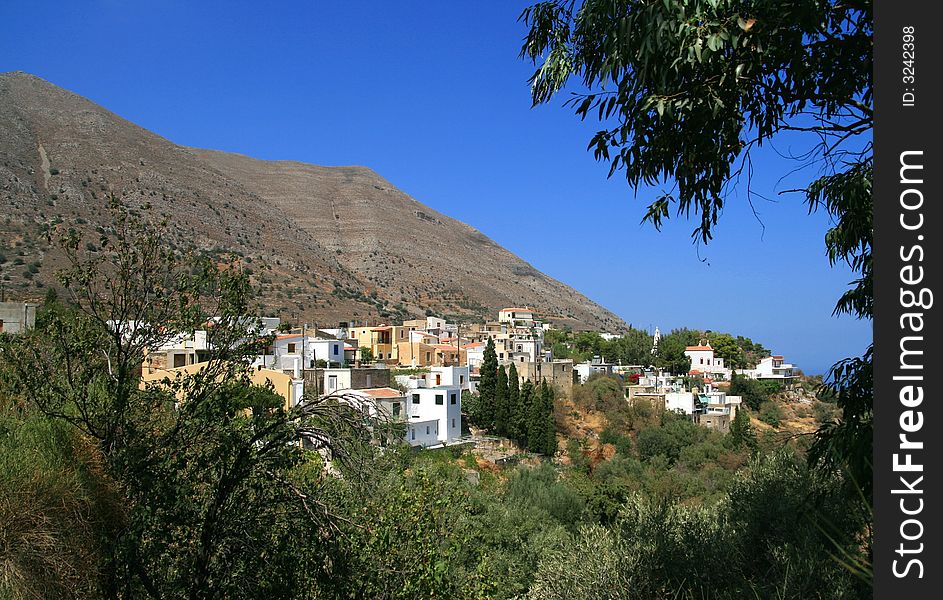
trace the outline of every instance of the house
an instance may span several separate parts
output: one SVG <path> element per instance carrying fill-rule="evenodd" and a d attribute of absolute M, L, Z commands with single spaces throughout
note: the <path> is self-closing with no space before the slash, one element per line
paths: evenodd
<path fill-rule="evenodd" d="M 742 403 L 742 398 L 738 396 L 729 396 L 725 392 L 714 390 L 708 385 L 704 392 L 673 391 L 665 393 L 665 409 L 679 412 L 690 416 L 693 422 L 704 427 L 725 433 L 729 432 L 730 425 Z"/>
<path fill-rule="evenodd" d="M 258 386 L 266 386 L 271 385 L 275 393 L 282 397 L 286 411 L 301 402 L 305 394 L 304 382 L 299 373 L 287 373 L 262 367 L 251 368 L 248 373 L 251 383 Z M 208 363 L 202 362 L 175 368 L 145 368 L 142 373 L 141 385 L 159 385 L 164 381 L 196 374 L 205 369 Z"/>
<path fill-rule="evenodd" d="M 405 440 L 412 446 L 428 447 L 433 446 L 444 446 L 459 441 L 461 437 L 461 390 L 456 386 L 439 386 L 431 388 L 414 388 L 405 393 L 392 388 L 378 388 L 349 391 L 348 395 L 359 396 L 370 400 L 392 420 L 402 422 L 406 425 Z"/>
<path fill-rule="evenodd" d="M 449 386 L 458 387 L 462 390 L 474 391 L 474 386 L 471 384 L 469 366 L 432 366 L 428 372 L 409 375 L 397 375 L 395 379 L 397 383 L 409 389 L 428 388 L 443 386 Z"/>
<path fill-rule="evenodd" d="M 407 440 L 411 445 L 421 445 L 426 446 L 438 443 L 445 445 L 458 441 L 461 437 L 461 389 L 457 386 L 438 386 L 430 388 L 418 388 L 409 391 L 406 414 L 408 423 Z"/>
<path fill-rule="evenodd" d="M 397 345 L 397 353 L 399 364 L 405 366 L 416 367 L 439 366 L 456 366 L 466 362 L 466 350 L 451 345 L 419 343 L 415 342 L 404 342 Z"/>
<path fill-rule="evenodd" d="M 256 362 L 270 368 L 286 370 L 294 368 L 295 363 L 299 362 L 301 369 L 309 369 L 317 366 L 318 361 L 322 361 L 326 364 L 339 366 L 345 364 L 343 340 L 330 339 L 297 333 L 277 335 L 267 354 L 258 358 Z"/>
<path fill-rule="evenodd" d="M 385 387 L 390 385 L 391 374 L 389 368 L 357 367 L 351 368 L 339 368 L 307 369 L 303 371 L 303 377 L 308 387 L 315 394 L 328 394 L 339 390 L 362 389 Z"/>
<path fill-rule="evenodd" d="M 484 357 L 483 356 L 486 345 L 484 342 L 479 341 L 466 344 L 463 347 L 466 353 L 466 357 L 467 365 L 473 370 L 479 369 Z"/>
<path fill-rule="evenodd" d="M 35 323 L 37 304 L 22 302 L 0 302 L 0 333 L 22 333 L 34 327 Z"/>
<path fill-rule="evenodd" d="M 703 375 L 709 378 L 720 379 L 729 379 L 731 371 L 725 367 L 723 358 L 715 356 L 713 348 L 707 343 L 694 346 L 687 346 L 685 350 L 685 355 L 691 359 L 691 364 L 689 374 L 694 375 Z"/>
<path fill-rule="evenodd" d="M 573 367 L 577 374 L 578 379 L 578 383 L 582 384 L 586 382 L 591 375 L 597 374 L 612 375 L 616 366 L 612 363 L 608 363 L 604 362 L 603 358 L 598 356 L 594 356 L 591 362 L 577 364 Z"/>
<path fill-rule="evenodd" d="M 754 379 L 780 381 L 783 385 L 787 387 L 792 383 L 796 376 L 796 368 L 794 364 L 785 362 L 783 355 L 775 355 L 764 358 L 758 363 L 754 369 L 738 371 L 738 373 Z"/>
<path fill-rule="evenodd" d="M 145 364 L 153 368 L 177 368 L 207 361 L 211 350 L 207 330 L 198 330 L 189 335 L 183 334 L 175 335 L 156 348 L 148 350 L 145 359 Z"/>
<path fill-rule="evenodd" d="M 503 309 L 499 311 L 498 320 L 502 323 L 506 323 L 514 327 L 527 327 L 536 326 L 534 313 L 531 309 L 525 308 L 512 308 Z"/>

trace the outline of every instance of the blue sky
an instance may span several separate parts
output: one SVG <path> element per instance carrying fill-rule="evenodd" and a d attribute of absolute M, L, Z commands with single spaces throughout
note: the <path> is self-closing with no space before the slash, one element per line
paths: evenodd
<path fill-rule="evenodd" d="M 325 165 L 366 165 L 421 202 L 477 228 L 546 273 L 569 284 L 637 326 L 667 330 L 679 326 L 728 331 L 752 337 L 811 373 L 823 372 L 834 360 L 862 352 L 871 338 L 870 323 L 830 316 L 835 301 L 853 275 L 846 269 L 828 267 L 822 240 L 828 221 L 823 214 L 809 216 L 799 197 L 775 194 L 803 179 L 778 181 L 793 165 L 768 148 L 757 156 L 754 189 L 775 200 L 755 202 L 763 227 L 742 197 L 729 200 L 712 243 L 699 249 L 690 242 L 694 223 L 675 218 L 660 232 L 639 223 L 645 206 L 658 190 L 631 190 L 585 150 L 596 124 L 578 120 L 560 99 L 532 110 L 526 81 L 533 67 L 517 58 L 524 29 L 516 19 L 528 2 L 490 1 L 473 3 L 381 2 L 192 2 L 181 0 L 89 0 L 81 3 L 33 0 L 0 2 L 0 71 L 25 70 L 71 90 L 176 143 L 237 152 L 265 159 L 291 159 Z M 797 139 L 776 144 L 781 153 L 802 149 Z"/>

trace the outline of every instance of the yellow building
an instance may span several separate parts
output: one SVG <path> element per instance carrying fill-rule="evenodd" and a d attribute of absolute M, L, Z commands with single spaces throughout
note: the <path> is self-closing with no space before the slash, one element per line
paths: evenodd
<path fill-rule="evenodd" d="M 281 371 L 263 368 L 253 368 L 249 374 L 250 380 L 253 385 L 264 386 L 271 384 L 275 393 L 283 398 L 285 409 L 289 409 L 301 401 L 304 393 L 303 380 L 296 380 L 292 376 Z M 166 369 L 145 366 L 143 369 L 141 386 L 154 383 L 159 383 L 165 379 L 172 380 L 178 377 L 183 377 L 201 372 L 210 363 L 198 363 L 182 367 Z"/>

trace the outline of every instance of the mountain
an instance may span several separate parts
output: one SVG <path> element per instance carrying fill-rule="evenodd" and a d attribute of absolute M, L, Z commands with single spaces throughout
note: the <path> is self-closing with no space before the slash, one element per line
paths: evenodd
<path fill-rule="evenodd" d="M 421 204 L 366 167 L 326 167 L 287 161 L 263 161 L 235 154 L 179 146 L 142 128 L 81 97 L 27 73 L 0 73 L 0 200 L 5 216 L 0 216 L 0 275 L 7 298 L 41 298 L 63 258 L 38 235 L 46 222 L 62 222 L 90 230 L 105 224 L 109 218 L 107 197 L 112 193 L 131 206 L 150 204 L 157 213 L 167 215 L 173 231 L 166 243 L 210 253 L 235 252 L 242 257 L 272 310 L 291 320 L 327 324 L 351 318 L 389 320 L 432 313 L 458 319 L 494 318 L 501 307 L 522 305 L 533 307 L 543 318 L 578 329 L 622 330 L 626 325 L 620 318 L 563 283 L 550 278 L 475 229 Z"/>

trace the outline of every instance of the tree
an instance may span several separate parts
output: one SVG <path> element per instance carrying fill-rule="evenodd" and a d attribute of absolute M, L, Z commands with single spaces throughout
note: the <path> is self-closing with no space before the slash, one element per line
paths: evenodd
<path fill-rule="evenodd" d="M 580 354 L 591 357 L 600 354 L 603 346 L 604 340 L 598 332 L 590 331 L 584 331 L 577 334 L 573 342 L 574 349 Z"/>
<path fill-rule="evenodd" d="M 479 416 L 477 425 L 486 429 L 493 429 L 495 425 L 495 397 L 497 385 L 497 357 L 493 338 L 489 338 L 483 353 L 483 359 L 480 369 L 480 381 L 478 386 L 479 402 Z"/>
<path fill-rule="evenodd" d="M 576 77 L 585 89 L 567 102 L 582 119 L 594 113 L 605 125 L 589 142 L 597 159 L 609 163 L 609 176 L 621 170 L 630 186 L 671 181 L 674 188 L 651 201 L 643 219 L 659 229 L 674 207 L 677 215 L 701 217 L 691 237 L 707 244 L 730 192 L 741 180 L 746 182 L 746 198 L 753 202 L 751 151 L 783 133 L 807 134 L 808 150 L 798 153 L 804 165 L 819 168 L 815 178 L 798 189 L 811 211 L 824 210 L 834 223 L 824 236 L 829 263 L 844 262 L 859 275 L 836 305 L 834 313 L 870 319 L 873 305 L 872 244 L 872 50 L 873 18 L 870 1 L 782 0 L 695 2 L 688 0 L 645 1 L 549 0 L 525 9 L 520 18 L 529 28 L 520 56 L 542 63 L 530 79 L 533 104 L 545 103 Z M 819 430 L 810 458 L 818 464 L 850 473 L 870 495 L 870 452 L 873 394 L 869 385 L 873 352 L 869 348 L 860 359 L 846 359 L 833 367 L 822 393 L 832 393 L 843 410 L 842 421 Z"/>
<path fill-rule="evenodd" d="M 374 362 L 374 358 L 373 353 L 371 348 L 367 347 L 360 347 L 360 354 L 361 362 L 368 364 Z"/>
<path fill-rule="evenodd" d="M 221 268 L 207 260 L 166 249 L 164 227 L 114 202 L 112 224 L 100 238 L 100 253 L 81 253 L 79 235 L 69 230 L 61 239 L 68 266 L 59 276 L 70 304 L 52 301 L 29 333 L 0 340 L 0 353 L 11 359 L 0 362 L 0 381 L 20 409 L 64 426 L 70 438 L 94 446 L 94 468 L 114 484 L 121 510 L 109 518 L 99 591 L 103 597 L 187 597 L 193 599 L 224 596 L 283 597 L 310 586 L 323 571 L 302 566 L 311 557 L 327 555 L 336 538 L 337 521 L 328 504 L 321 501 L 318 483 L 305 480 L 300 468 L 313 456 L 298 443 L 323 452 L 341 469 L 354 449 L 370 438 L 365 415 L 333 400 L 311 399 L 291 408 L 269 388 L 252 385 L 249 377 L 251 360 L 271 342 L 261 334 L 251 301 L 258 295 L 234 261 Z M 192 335 L 195 329 L 206 329 L 211 349 L 205 363 L 182 372 L 169 372 L 163 381 L 141 386 L 140 371 L 149 351 L 178 336 Z M 265 573 L 258 571 L 259 555 L 268 557 Z"/>
<path fill-rule="evenodd" d="M 731 379 L 731 384 L 729 389 L 729 393 L 734 396 L 741 396 L 744 404 L 754 411 L 759 411 L 762 404 L 769 399 L 769 394 L 765 386 L 759 381 L 751 379 L 745 376 L 734 374 Z"/>
<path fill-rule="evenodd" d="M 746 358 L 743 350 L 734 337 L 730 334 L 713 332 L 708 335 L 708 340 L 714 351 L 715 356 L 723 359 L 726 367 L 731 369 L 746 368 Z"/>
<path fill-rule="evenodd" d="M 755 450 L 757 445 L 756 435 L 752 427 L 749 414 L 745 407 L 743 407 L 736 411 L 736 415 L 730 425 L 728 436 L 729 443 L 735 448 L 746 448 L 751 450 Z"/>
<path fill-rule="evenodd" d="M 509 420 L 508 435 L 519 443 L 526 434 L 526 416 L 522 407 L 519 376 L 515 364 L 512 362 L 509 367 L 507 375 L 508 383 L 508 394 Z"/>
<path fill-rule="evenodd" d="M 495 390 L 494 404 L 495 408 L 494 413 L 494 419 L 495 423 L 494 430 L 498 435 L 504 436 L 508 435 L 510 420 L 510 410 L 508 396 L 509 392 L 508 385 L 508 379 L 505 367 L 502 365 L 498 367 Z"/>
<path fill-rule="evenodd" d="M 555 392 L 553 387 L 548 384 L 546 380 L 542 380 L 541 385 L 541 394 L 543 409 L 543 430 L 542 453 L 550 457 L 554 456 L 557 450 L 556 426 L 555 409 Z"/>
<path fill-rule="evenodd" d="M 655 366 L 669 373 L 677 375 L 685 375 L 690 371 L 691 367 L 690 358 L 684 354 L 686 345 L 679 335 L 672 332 L 662 337 L 658 345 L 655 356 Z"/>
<path fill-rule="evenodd" d="M 521 445 L 531 450 L 531 439 L 532 432 L 531 428 L 533 405 L 535 401 L 536 390 L 532 381 L 528 379 L 524 381 L 521 386 L 520 395 L 521 415 L 522 419 L 521 428 Z"/>
<path fill-rule="evenodd" d="M 539 386 L 532 385 L 530 394 L 530 408 L 528 416 L 528 424 L 527 447 L 531 452 L 542 453 L 544 448 L 544 444 L 546 428 L 546 420 L 544 417 L 544 396 L 543 392 L 544 386 L 543 381 Z"/>

